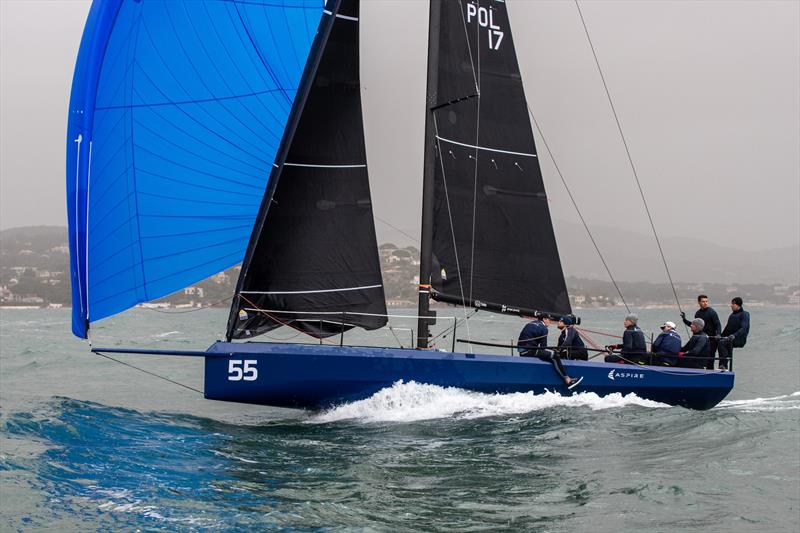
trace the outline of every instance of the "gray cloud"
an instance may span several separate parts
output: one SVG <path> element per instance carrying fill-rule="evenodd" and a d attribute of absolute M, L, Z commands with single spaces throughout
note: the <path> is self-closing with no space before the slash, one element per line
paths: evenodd
<path fill-rule="evenodd" d="M 659 231 L 670 237 L 697 237 L 735 248 L 752 249 L 797 245 L 800 233 L 800 2 L 616 2 L 596 1 L 581 4 Z M 530 104 L 587 220 L 592 224 L 649 232 L 648 223 L 573 2 L 517 1 L 508 3 L 517 51 Z M 0 2 L 2 66 L 0 91 L 2 122 L 0 227 L 65 223 L 64 158 L 66 112 L 73 65 L 88 7 L 88 1 L 4 1 Z M 428 3 L 420 0 L 366 0 L 362 8 L 362 72 L 367 146 L 377 216 L 415 236 L 419 233 Z M 541 160 L 555 221 L 576 221 L 576 216 L 540 141 Z M 381 240 L 409 241 L 380 221 L 377 226 Z"/>

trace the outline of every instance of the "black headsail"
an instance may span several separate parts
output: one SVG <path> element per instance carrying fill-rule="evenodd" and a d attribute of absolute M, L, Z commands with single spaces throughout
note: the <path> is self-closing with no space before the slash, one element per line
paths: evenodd
<path fill-rule="evenodd" d="M 296 120 L 287 127 L 279 154 L 242 269 L 228 324 L 228 338 L 249 338 L 285 324 L 319 337 L 333 335 L 353 325 L 373 330 L 386 324 L 386 310 L 369 188 L 362 118 L 359 69 L 359 0 L 326 3 L 330 14 L 323 18 L 292 113 Z"/>
<path fill-rule="evenodd" d="M 421 284 L 430 279 L 435 300 L 467 306 L 474 306 L 501 312 L 527 313 L 535 310 L 553 314 L 568 314 L 571 310 L 552 225 L 505 3 L 497 0 L 432 0 L 430 34 L 425 167 L 426 193 L 423 209 L 423 251 L 426 246 L 426 226 L 429 232 L 431 258 L 422 257 Z"/>

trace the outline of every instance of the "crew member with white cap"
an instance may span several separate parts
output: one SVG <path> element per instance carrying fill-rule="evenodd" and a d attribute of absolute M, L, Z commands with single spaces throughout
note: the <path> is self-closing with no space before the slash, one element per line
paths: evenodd
<path fill-rule="evenodd" d="M 651 352 L 657 356 L 654 362 L 670 366 L 676 366 L 677 362 L 677 355 L 681 348 L 682 342 L 681 337 L 675 329 L 676 325 L 674 322 L 668 321 L 660 326 L 662 331 L 652 343 Z"/>

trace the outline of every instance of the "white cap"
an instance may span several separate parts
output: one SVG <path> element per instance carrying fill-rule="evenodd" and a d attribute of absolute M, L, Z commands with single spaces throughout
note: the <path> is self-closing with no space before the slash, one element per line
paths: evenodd
<path fill-rule="evenodd" d="M 668 326 L 673 329 L 677 328 L 675 323 L 671 321 L 668 321 L 663 324 L 659 327 L 662 329 Z"/>

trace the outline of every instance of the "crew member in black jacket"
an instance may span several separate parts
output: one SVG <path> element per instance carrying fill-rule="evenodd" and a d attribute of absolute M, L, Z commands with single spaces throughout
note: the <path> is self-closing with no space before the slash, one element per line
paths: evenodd
<path fill-rule="evenodd" d="M 678 354 L 678 366 L 692 368 L 706 368 L 708 358 L 710 351 L 710 346 L 708 337 L 704 330 L 705 323 L 702 319 L 696 318 L 691 323 L 691 330 L 693 334 L 685 346 L 683 346 Z"/>
<path fill-rule="evenodd" d="M 720 359 L 719 368 L 726 371 L 729 367 L 729 361 L 732 357 L 733 347 L 740 348 L 745 346 L 750 326 L 750 317 L 749 313 L 743 309 L 743 301 L 741 297 L 734 297 L 731 301 L 730 305 L 732 312 L 729 316 L 718 345 Z"/>
<path fill-rule="evenodd" d="M 605 358 L 605 362 L 619 362 L 623 363 L 628 362 L 632 363 L 645 364 L 648 357 L 645 336 L 641 329 L 637 327 L 638 317 L 636 314 L 628 314 L 623 323 L 626 329 L 623 333 L 622 344 L 609 345 L 605 347 L 610 353 Z M 620 349 L 620 357 L 611 353 L 615 349 Z"/>
<path fill-rule="evenodd" d="M 700 318 L 705 322 L 704 331 L 709 338 L 710 348 L 709 358 L 707 369 L 714 369 L 714 359 L 717 349 L 717 340 L 722 329 L 720 320 L 718 314 L 713 308 L 709 306 L 709 300 L 707 295 L 701 293 L 697 298 L 699 308 L 695 313 L 694 318 Z M 691 326 L 691 321 L 687 319 L 685 313 L 681 311 L 681 318 L 686 326 Z"/>
<path fill-rule="evenodd" d="M 564 316 L 559 321 L 558 328 L 562 331 L 557 342 L 558 352 L 569 359 L 584 360 L 588 360 L 588 352 L 585 347 L 585 345 L 580 336 L 573 326 L 573 319 L 569 316 Z"/>

